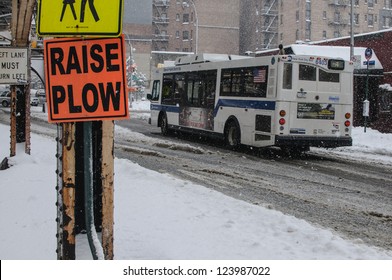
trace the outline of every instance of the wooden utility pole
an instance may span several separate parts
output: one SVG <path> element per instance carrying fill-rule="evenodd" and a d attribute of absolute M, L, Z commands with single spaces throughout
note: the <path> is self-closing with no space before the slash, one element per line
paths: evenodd
<path fill-rule="evenodd" d="M 105 259 L 113 259 L 113 228 L 114 220 L 113 222 L 114 210 L 114 121 L 102 121 L 102 172 L 101 170 L 102 178 L 102 245 L 104 253 Z"/>
<path fill-rule="evenodd" d="M 33 12 L 36 1 L 34 0 L 12 0 L 12 18 L 11 27 L 12 41 L 11 45 L 14 47 L 29 47 L 29 35 L 31 28 L 31 24 Z M 26 81 L 23 81 L 23 87 L 25 99 L 25 106 L 26 110 L 24 112 L 25 115 L 23 119 L 25 129 L 24 133 L 25 145 L 25 152 L 30 155 L 30 130 L 30 87 L 30 71 L 28 71 L 28 76 Z M 17 94 L 16 85 L 11 85 L 11 116 L 10 127 L 11 133 L 10 156 L 16 156 L 17 120 L 17 114 L 16 101 L 18 97 Z M 28 60 L 28 65 L 31 65 L 31 57 L 29 51 Z"/>
<path fill-rule="evenodd" d="M 48 98 L 48 122 L 58 123 L 57 164 L 57 211 L 58 246 L 57 259 L 75 259 L 75 234 L 78 229 L 86 229 L 91 251 L 94 259 L 113 259 L 114 167 L 114 120 L 129 119 L 128 97 L 126 92 L 125 53 L 124 37 L 122 31 L 123 0 L 114 0 L 110 3 L 119 10 L 107 9 L 104 4 L 95 6 L 89 0 L 89 8 L 93 14 L 94 21 L 84 17 L 84 0 L 81 9 L 81 13 L 75 13 L 72 1 L 59 1 L 39 0 L 37 33 L 42 36 L 57 37 L 73 37 L 72 39 L 62 40 L 55 39 L 45 40 L 45 63 L 46 91 Z M 83 62 L 84 74 L 77 71 L 62 72 L 55 60 L 60 49 L 65 58 L 59 62 L 65 67 L 72 64 L 77 60 Z M 86 63 L 97 49 L 107 49 L 102 54 L 102 67 Z M 97 234 L 95 224 L 102 228 L 102 244 L 96 244 L 93 239 Z M 59 17 L 53 17 L 53 11 L 64 11 Z M 84 226 L 79 218 L 83 211 L 85 215 Z M 79 28 L 81 23 L 89 28 Z M 109 37 L 104 39 L 89 38 L 94 37 Z M 64 13 L 68 7 L 72 12 Z M 97 203 L 97 199 L 100 195 L 102 200 Z M 100 209 L 94 213 L 94 206 Z M 58 99 L 59 92 L 64 98 Z M 83 199 L 83 207 L 79 207 Z M 93 66 L 94 70 L 86 69 Z M 93 104 L 91 98 L 95 98 Z"/>
<path fill-rule="evenodd" d="M 57 163 L 58 182 L 57 191 L 57 226 L 58 230 L 57 237 L 58 241 L 57 254 L 59 260 L 75 260 L 75 176 L 75 123 L 63 123 L 62 125 L 58 125 Z"/>

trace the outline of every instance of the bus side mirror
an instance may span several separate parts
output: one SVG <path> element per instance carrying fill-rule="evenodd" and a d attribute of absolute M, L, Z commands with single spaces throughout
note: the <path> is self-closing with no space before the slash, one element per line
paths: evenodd
<path fill-rule="evenodd" d="M 152 94 L 147 94 L 147 99 L 150 100 L 152 99 Z"/>

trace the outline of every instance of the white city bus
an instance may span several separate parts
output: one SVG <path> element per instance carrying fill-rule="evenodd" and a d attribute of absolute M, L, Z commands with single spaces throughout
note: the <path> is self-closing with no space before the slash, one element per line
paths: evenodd
<path fill-rule="evenodd" d="M 178 58 L 174 66 L 157 69 L 153 75 L 151 93 L 148 97 L 151 102 L 151 124 L 160 127 L 163 135 L 172 130 L 188 131 L 222 138 L 230 148 L 236 148 L 242 145 L 257 147 L 278 146 L 284 149 L 306 151 L 312 146 L 325 147 L 351 146 L 353 73 L 353 63 L 341 59 L 316 56 L 306 56 L 286 55 L 263 57 L 231 56 L 225 55 L 204 55 L 201 54 Z"/>

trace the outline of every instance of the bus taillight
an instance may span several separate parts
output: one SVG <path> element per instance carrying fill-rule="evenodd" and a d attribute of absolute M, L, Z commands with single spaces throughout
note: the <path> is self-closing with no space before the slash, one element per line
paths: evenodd
<path fill-rule="evenodd" d="M 346 119 L 350 119 L 351 115 L 350 113 L 346 113 L 345 116 Z"/>
<path fill-rule="evenodd" d="M 281 117 L 285 117 L 286 115 L 286 111 L 285 110 L 281 110 L 279 113 L 279 114 Z"/>
<path fill-rule="evenodd" d="M 281 118 L 279 121 L 280 126 L 281 125 L 284 125 L 286 122 L 284 118 Z"/>
<path fill-rule="evenodd" d="M 346 120 L 344 124 L 345 124 L 346 127 L 349 127 L 351 124 L 352 123 L 348 120 Z"/>

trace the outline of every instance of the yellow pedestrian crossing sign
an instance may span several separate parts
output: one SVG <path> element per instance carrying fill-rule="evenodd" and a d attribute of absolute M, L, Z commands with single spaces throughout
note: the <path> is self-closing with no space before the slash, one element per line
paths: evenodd
<path fill-rule="evenodd" d="M 41 36 L 54 36 L 58 37 L 77 36 L 104 36 L 102 37 L 119 36 L 122 32 L 123 0 L 38 0 L 38 14 L 37 33 Z"/>

